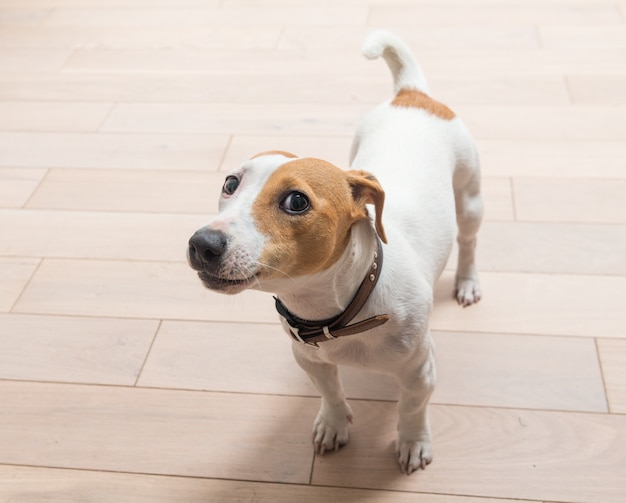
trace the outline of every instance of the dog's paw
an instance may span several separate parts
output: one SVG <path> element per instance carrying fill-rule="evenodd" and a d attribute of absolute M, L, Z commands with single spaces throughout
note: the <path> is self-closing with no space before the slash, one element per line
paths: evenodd
<path fill-rule="evenodd" d="M 459 304 L 464 307 L 477 303 L 481 298 L 481 291 L 479 282 L 477 278 L 457 278 L 455 286 L 454 296 Z"/>
<path fill-rule="evenodd" d="M 399 438 L 397 443 L 396 450 L 401 471 L 407 476 L 420 469 L 425 469 L 427 465 L 431 463 L 433 458 L 432 453 L 431 443 L 430 439 L 417 441 L 412 441 L 402 440 Z"/>
<path fill-rule="evenodd" d="M 322 407 L 319 412 L 314 423 L 313 432 L 313 443 L 316 454 L 322 455 L 330 451 L 337 451 L 347 443 L 349 438 L 348 427 L 352 422 L 352 413 L 347 403 L 345 406 L 332 410 Z"/>

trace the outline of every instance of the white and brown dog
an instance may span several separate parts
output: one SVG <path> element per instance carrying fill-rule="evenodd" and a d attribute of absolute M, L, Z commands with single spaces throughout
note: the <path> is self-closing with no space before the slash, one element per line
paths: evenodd
<path fill-rule="evenodd" d="M 434 285 L 445 266 L 454 241 L 456 215 L 459 249 L 455 296 L 463 307 L 478 301 L 481 296 L 474 257 L 476 238 L 482 215 L 478 153 L 464 124 L 449 108 L 429 97 L 426 81 L 409 49 L 394 35 L 380 31 L 371 34 L 363 45 L 366 58 L 384 57 L 393 74 L 396 95 L 370 112 L 359 126 L 351 151 L 351 171 L 344 171 L 324 161 L 277 151 L 261 153 L 227 175 L 220 198 L 219 214 L 189 240 L 188 261 L 208 289 L 233 294 L 249 288 L 276 293 L 276 307 L 286 331 L 292 336 L 294 356 L 322 394 L 321 408 L 314 422 L 313 441 L 317 454 L 337 449 L 348 441 L 348 426 L 353 417 L 339 379 L 337 364 L 350 365 L 396 376 L 400 389 L 397 452 L 402 471 L 408 474 L 432 462 L 430 431 L 426 407 L 436 381 L 433 343 L 429 327 Z M 374 205 L 375 217 L 371 220 L 366 205 Z"/>

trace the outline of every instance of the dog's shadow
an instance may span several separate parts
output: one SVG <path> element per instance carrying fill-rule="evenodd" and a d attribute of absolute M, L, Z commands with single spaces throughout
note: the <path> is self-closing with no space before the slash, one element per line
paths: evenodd
<path fill-rule="evenodd" d="M 397 433 L 397 397 L 398 393 L 396 381 L 389 377 L 370 373 L 349 371 L 344 382 L 354 417 L 354 421 L 350 428 L 350 441 L 337 452 L 332 452 L 315 458 L 312 480 L 313 485 L 363 488 L 393 488 L 400 479 L 407 478 L 400 470 L 395 451 L 395 445 Z M 361 491 L 347 492 L 341 501 L 367 501 L 366 495 Z M 372 391 L 372 398 L 350 398 L 353 381 L 358 381 L 358 387 L 354 388 L 358 397 L 368 385 Z M 383 399 L 382 393 L 387 394 Z"/>
<path fill-rule="evenodd" d="M 238 501 L 274 502 L 279 494 L 289 495 L 304 502 L 330 501 L 340 496 L 341 501 L 351 503 L 361 502 L 381 497 L 376 492 L 342 488 L 368 487 L 368 481 L 374 473 L 376 480 L 374 486 L 388 487 L 393 485 L 396 479 L 402 477 L 394 452 L 397 415 L 397 385 L 393 378 L 354 369 L 342 368 L 342 376 L 349 402 L 354 412 L 354 424 L 350 427 L 350 442 L 337 452 L 331 452 L 321 456 L 314 454 L 311 439 L 311 428 L 320 403 L 320 398 L 315 394 L 281 400 L 287 407 L 277 410 L 272 421 L 255 426 L 259 431 L 258 443 L 249 445 L 246 454 L 246 464 L 260 467 L 258 474 L 250 478 L 240 472 L 226 473 L 219 477 L 228 481 L 248 480 L 244 482 L 221 483 L 213 487 L 206 500 L 226 503 Z M 296 449 L 293 445 L 285 447 L 299 454 L 292 459 L 283 455 L 268 455 L 268 449 L 276 449 L 288 442 L 298 444 Z M 310 389 L 307 375 L 294 363 L 294 371 L 290 373 L 292 379 L 301 381 L 302 389 Z M 277 397 L 267 397 L 273 401 Z M 279 463 L 272 466 L 267 463 Z"/>

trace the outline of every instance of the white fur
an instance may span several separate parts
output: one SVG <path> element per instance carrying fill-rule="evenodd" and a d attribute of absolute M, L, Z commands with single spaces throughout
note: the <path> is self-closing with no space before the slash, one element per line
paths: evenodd
<path fill-rule="evenodd" d="M 394 76 L 394 92 L 396 93 L 402 89 L 409 88 L 417 89 L 427 94 L 429 93 L 428 85 L 418 64 L 410 51 L 399 38 L 392 34 L 384 31 L 374 31 L 366 39 L 362 50 L 364 55 L 369 59 L 375 59 L 380 57 L 384 57 Z"/>
<path fill-rule="evenodd" d="M 442 120 L 423 110 L 390 106 L 390 100 L 370 112 L 360 124 L 352 148 L 350 168 L 372 172 L 378 178 L 386 193 L 383 221 L 389 244 L 384 247 L 384 263 L 378 286 L 359 318 L 385 313 L 391 316 L 390 322 L 368 333 L 321 344 L 319 351 L 296 343 L 293 348 L 297 361 L 306 370 L 322 394 L 322 405 L 314 425 L 314 442 L 318 453 L 336 449 L 348 440 L 348 425 L 353 419 L 336 371 L 336 364 L 354 365 L 396 376 L 401 388 L 399 411 L 397 453 L 402 470 L 409 474 L 429 463 L 432 458 L 430 433 L 426 409 L 436 378 L 432 340 L 428 323 L 432 305 L 434 284 L 445 266 L 452 246 L 455 232 L 455 213 L 458 220 L 460 252 L 456 286 L 458 302 L 465 306 L 480 300 L 480 291 L 474 261 L 475 236 L 482 216 L 482 204 L 480 196 L 478 156 L 472 140 L 460 119 Z M 364 52 L 370 58 L 383 55 L 392 70 L 396 92 L 402 89 L 428 90 L 426 81 L 407 47 L 393 35 L 376 31 L 366 41 Z M 353 292 L 369 262 L 369 255 L 360 268 L 354 267 L 347 276 L 354 278 L 343 287 L 337 287 L 334 294 L 345 301 Z M 366 231 L 355 232 L 354 241 L 371 242 L 373 230 L 370 235 Z M 345 264 L 339 264 L 329 275 L 347 271 Z M 300 315 L 306 318 L 307 312 L 301 310 Z"/>
<path fill-rule="evenodd" d="M 436 378 L 433 343 L 429 328 L 434 286 L 447 261 L 458 223 L 459 256 L 456 287 L 457 300 L 464 306 L 480 300 L 480 291 L 474 261 L 475 238 L 482 214 L 477 153 L 470 136 L 460 119 L 444 120 L 422 109 L 393 107 L 389 100 L 369 113 L 358 128 L 351 154 L 351 168 L 371 172 L 377 177 L 386 193 L 383 221 L 389 244 L 384 246 L 384 262 L 376 288 L 355 321 L 386 313 L 391 317 L 386 324 L 367 332 L 321 343 L 319 349 L 294 342 L 293 349 L 296 360 L 308 374 L 322 395 L 322 404 L 314 423 L 313 442 L 318 454 L 337 449 L 348 441 L 348 428 L 353 416 L 339 380 L 337 365 L 352 365 L 395 376 L 400 387 L 397 451 L 401 469 L 408 474 L 427 465 L 432 459 L 430 432 L 426 409 Z M 350 302 L 359 284 L 371 265 L 375 248 L 375 232 L 370 221 L 362 220 L 353 226 L 349 245 L 337 263 L 321 273 L 293 278 L 280 278 L 250 286 L 278 294 L 285 305 L 299 317 L 312 320 L 328 318 L 342 311 Z M 250 206 L 270 173 L 290 159 L 281 155 L 269 155 L 244 163 L 241 194 L 220 203 L 221 213 L 210 225 L 222 229 L 232 237 L 235 249 L 230 252 L 246 263 L 238 267 L 254 272 L 254 262 L 260 256 L 263 238 L 250 222 Z M 426 81 L 407 47 L 393 35 L 376 31 L 366 41 L 364 53 L 371 58 L 383 55 L 392 70 L 396 91 L 407 88 L 427 91 Z"/>

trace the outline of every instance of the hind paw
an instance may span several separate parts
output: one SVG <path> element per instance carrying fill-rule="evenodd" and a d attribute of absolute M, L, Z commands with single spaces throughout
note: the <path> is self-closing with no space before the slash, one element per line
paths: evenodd
<path fill-rule="evenodd" d="M 457 278 L 455 286 L 454 296 L 459 304 L 464 307 L 477 303 L 481 298 L 481 291 L 479 282 L 477 278 Z"/>

